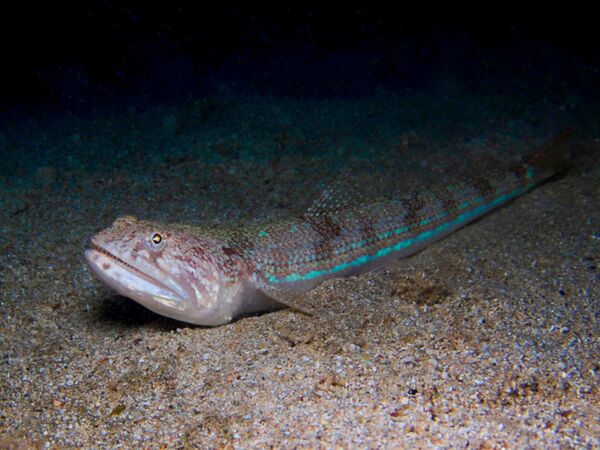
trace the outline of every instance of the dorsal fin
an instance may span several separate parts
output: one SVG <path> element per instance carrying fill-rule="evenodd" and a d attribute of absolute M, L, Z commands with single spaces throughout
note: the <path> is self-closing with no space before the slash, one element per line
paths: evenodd
<path fill-rule="evenodd" d="M 309 224 L 325 239 L 331 239 L 339 235 L 341 231 L 340 227 L 336 219 L 340 214 L 351 210 L 358 205 L 363 204 L 368 200 L 364 190 L 360 188 L 360 185 L 358 181 L 348 169 L 341 173 L 329 184 L 323 189 L 321 193 L 307 210 L 302 219 Z"/>
<path fill-rule="evenodd" d="M 334 179 L 334 181 L 325 187 L 322 191 L 320 195 L 307 210 L 303 217 L 310 221 L 316 221 L 325 216 L 330 216 L 335 213 L 349 209 L 351 206 L 356 204 L 356 196 L 352 196 L 357 193 L 356 185 L 352 183 L 353 179 L 348 171 L 344 171 Z"/>
<path fill-rule="evenodd" d="M 572 128 L 567 128 L 562 131 L 546 142 L 525 160 L 525 164 L 531 167 L 539 173 L 537 175 L 543 178 L 560 173 L 569 167 L 570 161 L 567 152 L 567 146 L 574 132 Z"/>

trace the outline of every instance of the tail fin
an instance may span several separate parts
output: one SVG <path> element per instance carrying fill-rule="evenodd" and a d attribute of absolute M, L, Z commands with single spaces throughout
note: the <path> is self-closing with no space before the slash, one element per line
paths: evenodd
<path fill-rule="evenodd" d="M 567 146 L 574 132 L 572 128 L 566 128 L 544 144 L 534 153 L 530 157 L 525 160 L 524 167 L 528 174 L 528 178 L 532 177 L 536 182 L 540 182 L 554 176 L 562 173 L 568 169 L 570 165 L 570 160 Z"/>

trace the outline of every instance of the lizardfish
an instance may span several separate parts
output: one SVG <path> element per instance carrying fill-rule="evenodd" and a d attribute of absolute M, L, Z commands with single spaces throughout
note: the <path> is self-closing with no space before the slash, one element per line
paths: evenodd
<path fill-rule="evenodd" d="M 526 193 L 563 169 L 566 164 L 564 153 L 571 132 L 567 130 L 556 136 L 517 167 L 494 179 L 462 180 L 425 195 L 414 195 L 412 201 L 377 201 L 359 205 L 338 205 L 326 195 L 316 201 L 303 218 L 269 224 L 228 230 L 171 224 L 165 225 L 139 220 L 130 216 L 118 218 L 111 226 L 92 237 L 85 258 L 95 275 L 123 296 L 131 298 L 156 313 L 185 322 L 208 326 L 222 325 L 245 314 L 275 310 L 291 302 L 291 296 L 308 291 L 328 279 L 359 274 L 381 266 L 392 260 L 409 256 L 489 212 Z"/>

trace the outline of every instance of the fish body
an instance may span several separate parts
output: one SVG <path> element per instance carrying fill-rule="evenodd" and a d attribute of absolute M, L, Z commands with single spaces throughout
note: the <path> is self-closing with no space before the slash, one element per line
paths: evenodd
<path fill-rule="evenodd" d="M 409 256 L 495 209 L 526 193 L 565 167 L 563 153 L 570 131 L 560 134 L 515 169 L 493 177 L 464 180 L 443 186 L 433 191 L 418 192 L 405 199 L 377 201 L 354 205 L 336 203 L 331 192 L 324 194 L 302 218 L 269 224 L 228 230 L 176 225 L 161 225 L 139 220 L 129 216 L 117 219 L 112 226 L 94 236 L 85 254 L 87 262 L 98 277 L 121 294 L 134 300 L 159 314 L 190 323 L 208 326 L 222 325 L 242 315 L 277 309 L 288 303 L 286 297 L 309 290 L 330 278 L 359 274 L 383 265 L 392 260 Z"/>

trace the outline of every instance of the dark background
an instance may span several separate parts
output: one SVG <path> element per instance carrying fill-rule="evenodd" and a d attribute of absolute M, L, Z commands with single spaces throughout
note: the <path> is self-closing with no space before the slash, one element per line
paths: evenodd
<path fill-rule="evenodd" d="M 41 2 L 27 1 L 0 7 L 0 109 L 2 115 L 25 116 L 40 108 L 75 111 L 126 101 L 159 101 L 205 94 L 226 85 L 245 92 L 303 97 L 361 96 L 380 90 L 421 89 L 443 93 L 461 90 L 501 93 L 538 86 L 553 92 L 566 87 L 581 97 L 596 98 L 600 35 L 597 18 L 587 7 L 566 2 L 533 6 L 502 2 L 458 6 L 453 2 L 429 2 L 411 6 L 399 1 L 392 7 L 367 2 L 333 6 L 293 5 L 213 4 L 197 2 L 95 1 L 78 2 Z"/>

